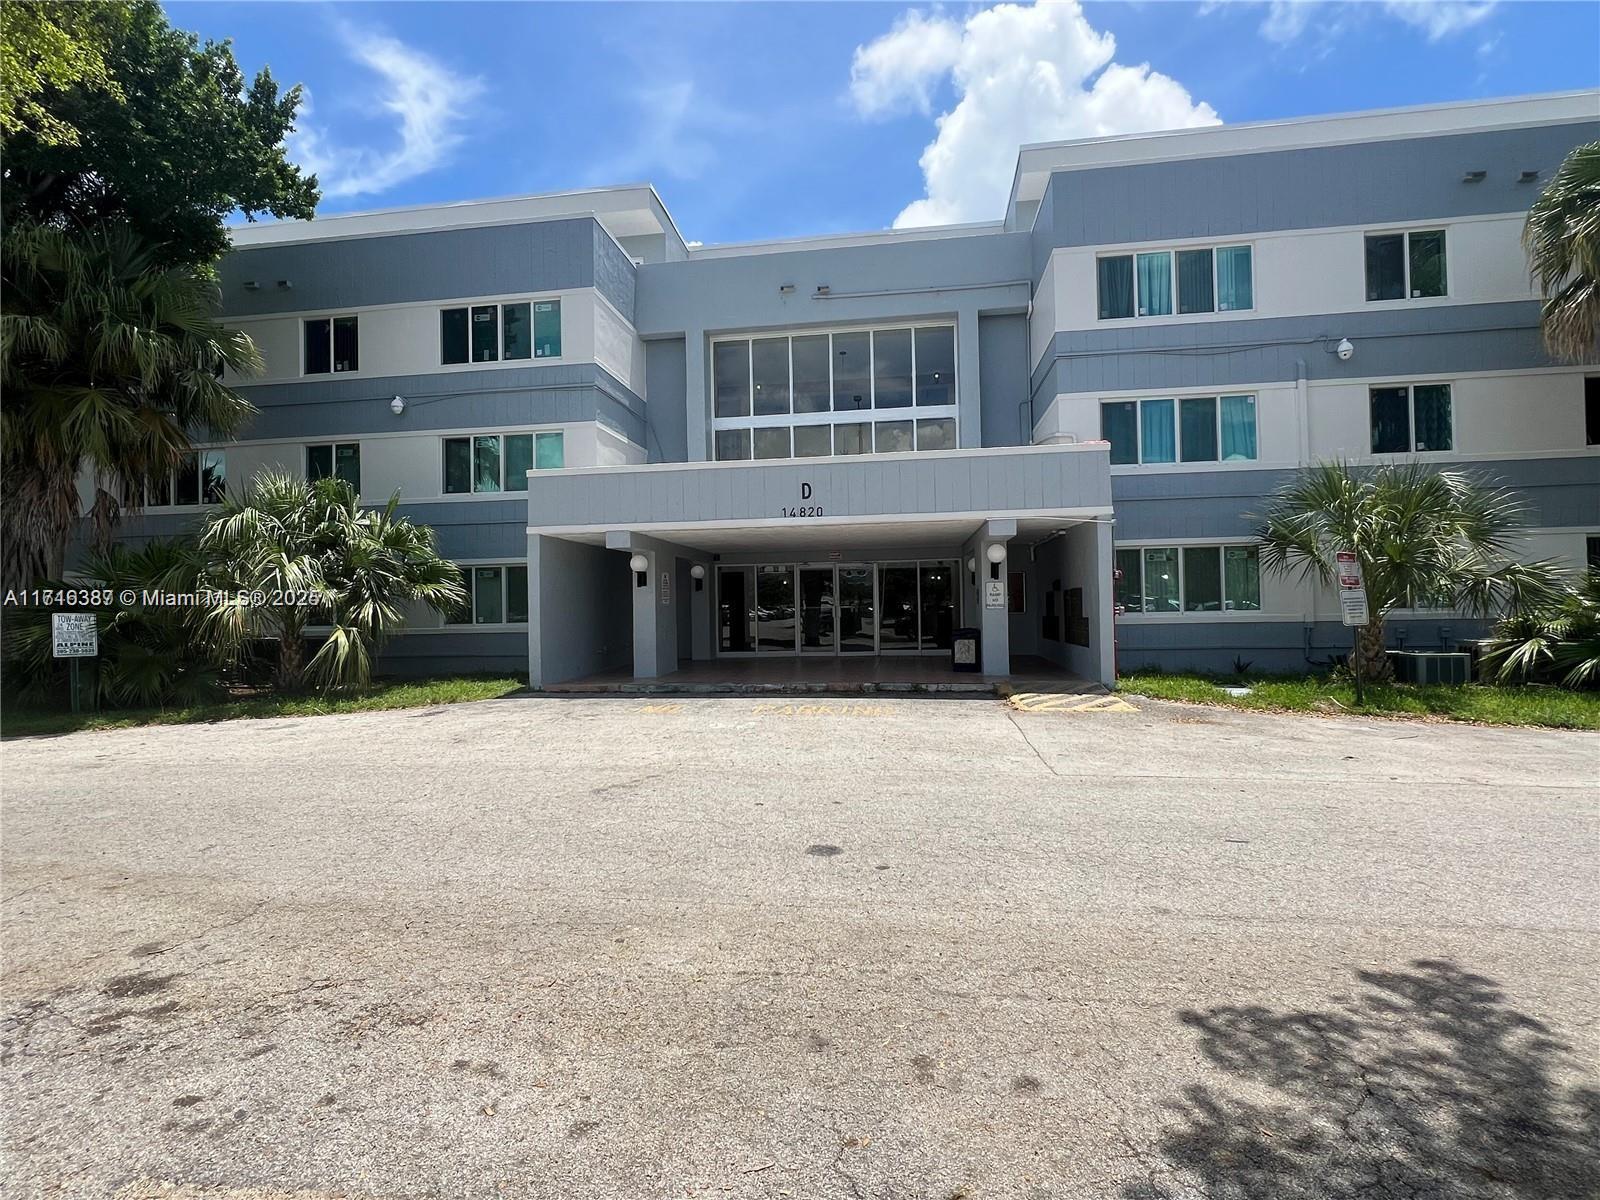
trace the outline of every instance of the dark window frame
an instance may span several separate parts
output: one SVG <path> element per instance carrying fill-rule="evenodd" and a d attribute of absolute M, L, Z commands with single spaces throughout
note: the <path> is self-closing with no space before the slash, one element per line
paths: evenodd
<path fill-rule="evenodd" d="M 1392 303 L 1447 298 L 1449 294 L 1449 241 L 1447 228 L 1441 226 L 1400 230 L 1388 230 L 1366 233 L 1363 240 L 1364 286 L 1367 303 Z M 1415 253 L 1411 239 L 1437 236 L 1439 240 L 1439 259 L 1440 291 L 1417 296 L 1413 278 Z M 1399 241 L 1400 295 L 1376 295 L 1373 281 L 1374 247 L 1376 243 Z"/>
<path fill-rule="evenodd" d="M 311 376 L 359 372 L 359 314 L 347 313 L 327 316 L 302 318 L 301 359 L 301 376 Z M 347 365 L 341 365 L 338 356 L 340 326 L 351 333 L 351 355 Z M 315 344 L 319 352 L 315 359 L 311 356 Z M 325 360 L 320 353 L 325 350 Z M 327 366 L 319 365 L 325 361 Z"/>
<path fill-rule="evenodd" d="M 1370 454 L 1377 455 L 1454 453 L 1454 427 L 1453 384 L 1447 383 L 1397 383 L 1369 386 L 1369 438 Z M 1392 393 L 1405 392 L 1406 443 L 1404 449 L 1380 449 L 1378 443 L 1379 429 L 1376 423 L 1376 406 L 1380 393 L 1391 394 L 1385 399 L 1393 399 Z M 1422 426 L 1418 419 L 1417 394 L 1419 389 L 1430 391 L 1442 391 L 1448 417 L 1448 445 L 1419 445 L 1419 435 Z"/>
<path fill-rule="evenodd" d="M 347 478 L 339 473 L 339 453 L 341 449 L 354 450 L 354 479 L 346 479 L 359 495 L 361 488 L 361 443 L 357 441 L 328 441 L 306 444 L 306 479 L 313 482 L 324 477 Z M 326 475 L 313 473 L 312 460 L 313 451 L 327 450 L 329 467 Z"/>

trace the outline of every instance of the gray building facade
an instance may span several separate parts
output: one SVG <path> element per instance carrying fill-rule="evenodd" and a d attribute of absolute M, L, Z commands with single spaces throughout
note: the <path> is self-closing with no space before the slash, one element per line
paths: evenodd
<path fill-rule="evenodd" d="M 979 630 L 983 672 L 1002 676 L 1027 657 L 1110 683 L 1119 667 L 1300 669 L 1348 646 L 1331 594 L 1263 571 L 1251 535 L 1265 499 L 1300 466 L 1319 461 L 1422 461 L 1469 471 L 1522 492 L 1530 509 L 1529 557 L 1560 556 L 1581 570 L 1600 549 L 1600 369 L 1549 360 L 1518 235 L 1529 204 L 1572 146 L 1600 138 L 1600 96 L 1581 93 L 1022 147 L 1006 212 L 990 224 L 727 246 L 688 246 L 652 188 L 630 187 L 240 228 L 221 272 L 227 317 L 263 347 L 266 375 L 237 382 L 260 412 L 238 442 L 214 448 L 231 487 L 263 469 L 347 474 L 373 502 L 395 492 L 467 574 L 473 601 L 447 621 L 422 615 L 387 650 L 393 671 L 527 670 L 536 687 L 620 669 L 648 679 L 718 657 L 947 656 L 957 629 Z M 1412 646 L 1447 645 L 1472 631 L 1460 615 L 1421 607 L 1396 614 L 1395 637 Z M 179 481 L 127 529 L 145 537 L 191 522 L 205 503 Z"/>

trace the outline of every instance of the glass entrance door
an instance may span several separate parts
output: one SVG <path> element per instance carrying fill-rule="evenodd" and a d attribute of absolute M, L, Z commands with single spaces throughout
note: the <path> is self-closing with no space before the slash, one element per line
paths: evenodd
<path fill-rule="evenodd" d="M 831 567 L 818 568 L 801 568 L 799 574 L 800 600 L 800 648 L 803 652 L 834 653 L 836 649 L 837 615 L 836 604 L 835 569 Z"/>
<path fill-rule="evenodd" d="M 875 632 L 875 607 L 874 568 L 870 566 L 840 566 L 837 570 L 837 601 L 839 648 L 841 654 L 872 654 L 876 651 Z"/>

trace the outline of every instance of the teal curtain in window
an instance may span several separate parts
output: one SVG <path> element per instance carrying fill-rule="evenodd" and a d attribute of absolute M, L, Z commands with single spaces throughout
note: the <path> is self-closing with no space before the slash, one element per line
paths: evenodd
<path fill-rule="evenodd" d="M 1217 280 L 1217 311 L 1229 311 L 1248 310 L 1253 308 L 1252 252 L 1250 246 L 1219 247 L 1215 252 Z"/>
<path fill-rule="evenodd" d="M 1451 387 L 1447 385 L 1418 385 L 1413 389 L 1415 405 L 1415 448 L 1419 451 L 1448 451 L 1453 447 L 1451 400 Z"/>
<path fill-rule="evenodd" d="M 505 439 L 505 485 L 507 491 L 527 491 L 527 472 L 533 468 L 533 437 L 530 433 L 518 435 L 507 435 Z"/>
<path fill-rule="evenodd" d="M 1137 464 L 1138 460 L 1137 416 L 1135 402 L 1123 401 L 1101 404 L 1101 438 L 1110 443 L 1110 464 L 1115 465 Z"/>
<path fill-rule="evenodd" d="M 1221 400 L 1221 456 L 1224 461 L 1253 460 L 1257 458 L 1256 398 L 1252 396 L 1223 396 Z"/>
<path fill-rule="evenodd" d="M 1102 257 L 1097 263 L 1099 319 L 1125 318 L 1134 316 L 1133 291 L 1133 265 L 1131 256 Z"/>
<path fill-rule="evenodd" d="M 1260 606 L 1259 551 L 1255 546 L 1234 546 L 1224 548 L 1224 585 L 1225 607 L 1230 610 L 1258 611 Z"/>
<path fill-rule="evenodd" d="M 1137 254 L 1138 315 L 1145 316 L 1168 315 L 1172 313 L 1172 256 L 1169 251 Z"/>
<path fill-rule="evenodd" d="M 1175 403 L 1171 398 L 1141 401 L 1142 441 L 1142 462 L 1147 463 L 1171 463 L 1176 461 Z"/>
<path fill-rule="evenodd" d="M 535 462 L 536 469 L 561 469 L 564 465 L 564 434 L 558 432 L 537 434 Z"/>

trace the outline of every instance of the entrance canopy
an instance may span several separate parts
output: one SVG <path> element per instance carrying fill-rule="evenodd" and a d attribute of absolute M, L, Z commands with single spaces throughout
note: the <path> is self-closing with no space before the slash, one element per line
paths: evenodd
<path fill-rule="evenodd" d="M 530 675 L 535 687 L 630 665 L 636 678 L 656 678 L 686 662 L 747 653 L 949 653 L 955 628 L 978 629 L 983 673 L 1007 675 L 1014 632 L 1037 654 L 1090 679 L 1110 680 L 1111 541 L 1108 448 L 1099 443 L 754 463 L 700 463 L 530 472 L 529 479 Z"/>

